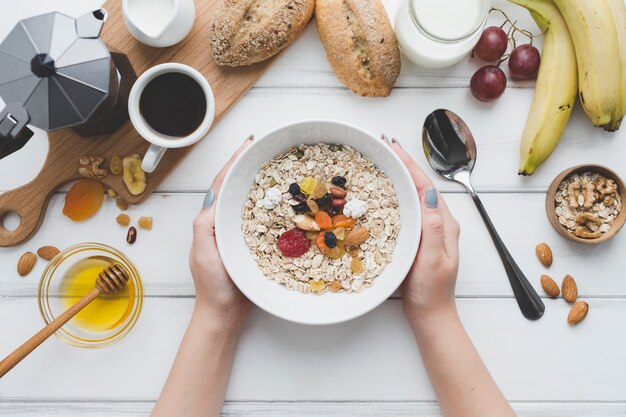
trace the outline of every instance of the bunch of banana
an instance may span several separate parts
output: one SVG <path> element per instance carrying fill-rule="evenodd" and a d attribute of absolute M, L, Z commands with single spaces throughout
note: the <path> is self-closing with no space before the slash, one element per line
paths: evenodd
<path fill-rule="evenodd" d="M 613 131 L 617 130 L 626 111 L 626 8 L 623 0 L 607 0 L 608 5 L 612 12 L 616 27 L 619 46 L 619 52 L 621 69 L 620 90 L 616 107 L 612 114 L 611 121 L 608 130 Z"/>
<path fill-rule="evenodd" d="M 608 0 L 554 0 L 568 26 L 576 52 L 579 78 L 579 93 L 581 104 L 594 125 L 611 131 L 617 129 L 623 116 L 623 109 L 621 103 L 620 90 L 622 66 L 620 59 L 620 49 L 615 19 Z M 620 5 L 613 1 L 615 9 L 625 9 L 623 0 Z M 625 31 L 626 27 L 622 27 L 621 32 Z"/>
<path fill-rule="evenodd" d="M 527 9 L 544 34 L 544 42 L 541 61 L 536 84 L 535 92 L 521 142 L 520 152 L 521 160 L 519 175 L 531 175 L 539 165 L 545 161 L 557 146 L 570 116 L 578 91 L 577 86 L 576 55 L 567 25 L 552 0 L 509 0 Z"/>

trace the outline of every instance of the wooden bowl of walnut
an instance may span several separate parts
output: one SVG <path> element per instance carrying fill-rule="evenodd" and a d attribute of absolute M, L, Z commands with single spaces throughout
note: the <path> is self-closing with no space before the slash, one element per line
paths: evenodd
<path fill-rule="evenodd" d="M 569 168 L 559 174 L 549 186 L 546 197 L 546 209 L 549 221 L 557 232 L 562 236 L 570 240 L 586 244 L 597 244 L 607 241 L 618 233 L 626 221 L 626 211 L 622 209 L 621 203 L 626 197 L 626 187 L 623 181 L 615 172 L 608 168 L 600 165 L 586 164 Z"/>

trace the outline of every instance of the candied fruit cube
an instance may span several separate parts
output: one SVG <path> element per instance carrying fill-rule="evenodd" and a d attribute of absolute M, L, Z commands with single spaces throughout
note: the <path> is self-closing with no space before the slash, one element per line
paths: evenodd
<path fill-rule="evenodd" d="M 151 230 L 153 226 L 153 218 L 151 217 L 140 217 L 138 221 L 138 224 L 140 228 L 147 230 Z"/>
<path fill-rule="evenodd" d="M 124 226 L 128 226 L 130 223 L 130 217 L 128 214 L 122 213 L 123 214 L 119 214 L 116 218 L 116 221 L 119 225 Z"/>
<path fill-rule="evenodd" d="M 305 177 L 300 184 L 300 189 L 302 193 L 309 195 L 314 191 L 316 186 L 317 186 L 317 181 L 315 178 L 311 177 Z"/>

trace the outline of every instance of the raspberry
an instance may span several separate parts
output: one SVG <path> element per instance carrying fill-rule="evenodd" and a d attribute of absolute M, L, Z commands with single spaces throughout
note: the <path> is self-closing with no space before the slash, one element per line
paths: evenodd
<path fill-rule="evenodd" d="M 286 257 L 296 258 L 301 256 L 307 252 L 310 245 L 310 241 L 302 230 L 295 228 L 282 234 L 278 239 L 278 246 L 282 254 Z"/>

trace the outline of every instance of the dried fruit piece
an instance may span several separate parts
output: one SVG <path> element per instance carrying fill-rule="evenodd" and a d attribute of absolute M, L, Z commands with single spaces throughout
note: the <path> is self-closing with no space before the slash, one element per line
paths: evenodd
<path fill-rule="evenodd" d="M 60 251 L 59 249 L 53 246 L 42 246 L 37 250 L 37 254 L 43 259 L 49 261 L 53 259 Z"/>
<path fill-rule="evenodd" d="M 135 243 L 137 236 L 137 232 L 136 228 L 131 226 L 128 231 L 126 239 L 127 243 L 131 244 Z"/>
<path fill-rule="evenodd" d="M 343 290 L 343 288 L 341 282 L 337 280 L 333 280 L 329 285 L 329 289 L 333 292 L 338 292 Z"/>
<path fill-rule="evenodd" d="M 353 274 L 362 274 L 365 270 L 365 268 L 361 260 L 357 258 L 353 258 L 350 265 L 350 268 Z"/>
<path fill-rule="evenodd" d="M 575 281 L 571 275 L 566 275 L 563 280 L 562 285 L 561 292 L 562 290 L 563 298 L 569 303 L 573 303 L 576 301 L 578 293 L 577 286 Z"/>
<path fill-rule="evenodd" d="M 113 175 L 120 175 L 123 171 L 123 165 L 121 157 L 117 155 L 114 155 L 111 159 L 109 166 L 110 170 Z"/>
<path fill-rule="evenodd" d="M 320 232 L 317 236 L 315 240 L 317 246 L 321 253 L 326 253 L 328 249 L 328 246 L 326 245 L 324 237 L 325 237 L 325 232 Z"/>
<path fill-rule="evenodd" d="M 129 206 L 129 203 L 125 200 L 121 198 L 119 198 L 116 200 L 116 204 L 119 209 L 123 211 L 127 210 Z"/>
<path fill-rule="evenodd" d="M 546 293 L 549 297 L 554 298 L 558 297 L 560 293 L 560 289 L 557 283 L 553 279 L 548 276 L 544 274 L 545 275 L 541 275 L 540 282 L 542 287 Z"/>
<path fill-rule="evenodd" d="M 325 232 L 324 235 L 324 242 L 328 248 L 332 249 L 332 248 L 336 247 L 337 243 L 337 238 L 333 232 Z"/>
<path fill-rule="evenodd" d="M 320 229 L 325 230 L 331 229 L 333 227 L 333 223 L 331 217 L 326 212 L 320 211 L 315 216 L 315 221 L 319 227 Z"/>
<path fill-rule="evenodd" d="M 104 199 L 104 191 L 100 182 L 92 179 L 83 179 L 74 183 L 66 195 L 65 202 L 63 210 L 63 214 L 67 216 L 74 221 L 80 221 L 88 218 L 94 215 L 100 208 Z"/>
<path fill-rule="evenodd" d="M 319 212 L 319 207 L 315 201 L 311 199 L 309 199 L 305 201 L 311 213 L 316 214 Z"/>
<path fill-rule="evenodd" d="M 309 211 L 309 206 L 305 203 L 307 202 L 302 202 L 291 206 L 295 213 L 301 214 L 307 212 L 308 209 Z"/>
<path fill-rule="evenodd" d="M 117 193 L 112 188 L 108 188 L 106 192 L 108 197 L 111 198 L 115 198 L 117 197 Z"/>
<path fill-rule="evenodd" d="M 336 176 L 331 179 L 331 183 L 344 189 L 347 181 L 345 177 L 340 176 Z"/>
<path fill-rule="evenodd" d="M 349 247 L 347 250 L 349 255 L 354 258 L 360 257 L 363 253 L 363 252 L 360 248 L 356 247 Z"/>
<path fill-rule="evenodd" d="M 313 280 L 309 281 L 309 282 L 312 292 L 319 294 L 323 292 L 326 286 L 326 285 L 324 281 L 320 279 L 321 280 Z"/>
<path fill-rule="evenodd" d="M 140 195 L 146 190 L 146 177 L 145 173 L 141 167 L 141 160 L 138 154 L 135 154 L 124 158 L 122 162 L 123 168 L 123 180 L 130 193 L 133 195 Z"/>
<path fill-rule="evenodd" d="M 33 269 L 36 262 L 37 258 L 35 254 L 31 252 L 25 252 L 19 259 L 17 265 L 17 271 L 20 276 L 25 276 L 29 274 Z"/>
<path fill-rule="evenodd" d="M 293 220 L 297 227 L 302 230 L 307 231 L 318 231 L 321 229 L 312 217 L 305 215 L 296 215 Z"/>
<path fill-rule="evenodd" d="M 315 241 L 317 239 L 318 235 L 318 233 L 316 232 L 308 231 L 304 233 L 309 240 Z"/>
<path fill-rule="evenodd" d="M 151 217 L 140 217 L 138 220 L 138 224 L 141 229 L 150 230 L 152 229 L 153 225 L 153 218 Z"/>
<path fill-rule="evenodd" d="M 130 223 L 130 217 L 128 214 L 122 213 L 123 214 L 119 214 L 116 218 L 116 221 L 119 225 L 124 226 L 128 226 Z"/>
<path fill-rule="evenodd" d="M 553 260 L 553 255 L 550 247 L 545 243 L 541 243 L 536 246 L 536 254 L 540 262 L 546 267 L 551 267 Z"/>
<path fill-rule="evenodd" d="M 313 191 L 310 195 L 310 198 L 320 198 L 324 196 L 328 193 L 328 190 L 325 184 L 321 181 L 317 181 L 316 185 Z"/>
<path fill-rule="evenodd" d="M 336 247 L 331 249 L 326 250 L 326 254 L 329 258 L 334 259 L 338 259 L 342 257 L 345 252 L 345 248 L 343 244 L 342 243 L 338 243 Z"/>
<path fill-rule="evenodd" d="M 311 177 L 305 177 L 300 184 L 300 191 L 305 194 L 310 195 L 314 190 L 317 184 L 317 180 L 315 178 Z"/>
<path fill-rule="evenodd" d="M 588 312 L 589 307 L 587 302 L 583 301 L 577 301 L 572 307 L 567 317 L 567 321 L 569 325 L 575 325 L 581 322 L 586 316 Z"/>
<path fill-rule="evenodd" d="M 346 231 L 344 227 L 338 227 L 333 230 L 333 231 L 338 240 L 343 240 L 345 239 Z"/>
<path fill-rule="evenodd" d="M 355 224 L 355 219 L 347 217 L 347 216 L 341 214 L 333 217 L 332 218 L 333 227 L 337 227 L 352 228 Z"/>
<path fill-rule="evenodd" d="M 369 232 L 367 228 L 363 227 L 358 227 L 351 230 L 346 236 L 343 243 L 347 246 L 357 246 L 365 242 L 369 237 Z"/>
<path fill-rule="evenodd" d="M 294 228 L 282 234 L 278 239 L 278 247 L 284 257 L 291 257 L 293 258 L 302 256 L 303 254 L 307 252 L 310 246 L 310 242 L 307 238 L 303 231 L 296 228 Z"/>

